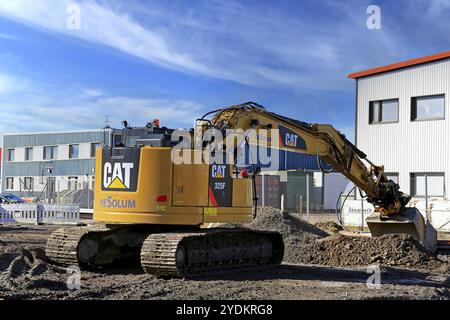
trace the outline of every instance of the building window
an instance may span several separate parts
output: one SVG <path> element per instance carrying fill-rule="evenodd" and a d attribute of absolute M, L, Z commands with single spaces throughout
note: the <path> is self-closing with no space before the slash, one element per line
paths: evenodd
<path fill-rule="evenodd" d="M 24 188 L 27 190 L 32 191 L 33 189 L 33 178 L 31 177 L 25 177 L 24 180 Z"/>
<path fill-rule="evenodd" d="M 399 182 L 399 175 L 398 173 L 388 172 L 390 173 L 385 173 L 385 177 L 386 176 L 388 180 L 391 180 L 398 184 Z"/>
<path fill-rule="evenodd" d="M 430 120 L 436 120 L 445 118 L 445 95 L 432 95 L 434 96 L 413 97 L 411 100 L 411 121 Z"/>
<path fill-rule="evenodd" d="M 96 155 L 96 149 L 101 147 L 101 143 L 91 143 L 91 158 L 94 158 Z"/>
<path fill-rule="evenodd" d="M 78 189 L 77 187 L 78 177 L 69 177 L 68 180 L 68 186 L 69 190 L 74 190 Z"/>
<path fill-rule="evenodd" d="M 384 123 L 389 123 L 398 122 L 398 118 L 399 100 L 397 99 L 393 99 L 389 100 L 371 101 L 369 104 L 369 124 Z"/>
<path fill-rule="evenodd" d="M 29 161 L 33 160 L 33 149 L 32 147 L 28 147 L 26 148 L 25 149 L 25 161 Z"/>
<path fill-rule="evenodd" d="M 14 178 L 12 177 L 7 177 L 6 184 L 6 189 L 9 190 L 14 190 Z"/>
<path fill-rule="evenodd" d="M 15 149 L 8 149 L 7 152 L 7 161 L 14 161 L 15 157 Z"/>
<path fill-rule="evenodd" d="M 445 193 L 444 173 L 411 173 L 411 195 L 419 197 L 423 197 L 426 195 L 428 196 L 443 197 Z"/>
<path fill-rule="evenodd" d="M 79 145 L 77 144 L 71 144 L 73 145 L 69 145 L 69 158 L 72 159 L 77 159 L 79 156 Z"/>
<path fill-rule="evenodd" d="M 44 153 L 43 156 L 44 160 L 50 160 L 55 159 L 57 158 L 57 154 L 58 148 L 57 146 L 44 146 L 43 153 Z"/>

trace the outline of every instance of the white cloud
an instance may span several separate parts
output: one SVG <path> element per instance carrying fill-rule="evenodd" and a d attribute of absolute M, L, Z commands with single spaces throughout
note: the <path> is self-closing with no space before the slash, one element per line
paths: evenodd
<path fill-rule="evenodd" d="M 83 92 L 88 96 L 93 97 L 97 97 L 105 95 L 103 94 L 105 93 L 101 90 L 97 89 L 84 89 Z"/>
<path fill-rule="evenodd" d="M 73 1 L 30 0 L 0 1 L 0 14 L 6 17 L 33 27 L 70 36 L 95 44 L 104 45 L 163 67 L 183 72 L 194 73 L 260 87 L 287 87 L 299 89 L 338 89 L 346 86 L 345 75 L 352 70 L 359 52 L 350 53 L 345 48 L 351 47 L 351 42 L 360 39 L 350 38 L 341 43 L 350 34 L 354 34 L 354 18 L 347 24 L 344 16 L 341 23 L 324 26 L 323 22 L 304 15 L 288 17 L 274 11 L 269 14 L 264 6 L 260 8 L 231 1 L 223 1 L 196 3 L 201 8 L 194 8 L 184 5 L 179 8 L 159 3 L 146 3 L 134 6 L 128 3 L 116 3 L 114 8 L 89 0 L 76 2 L 81 8 L 81 30 L 69 30 L 66 25 L 68 15 L 65 8 Z"/>
<path fill-rule="evenodd" d="M 41 130 L 49 131 L 58 130 L 85 129 L 102 128 L 105 115 L 110 116 L 112 126 L 119 127 L 122 120 L 127 120 L 132 126 L 142 126 L 156 118 L 160 119 L 163 126 L 189 128 L 193 126 L 200 109 L 200 105 L 188 101 L 156 99 L 142 99 L 131 97 L 108 97 L 89 102 L 85 101 L 82 105 L 70 105 L 62 106 L 55 104 L 4 104 L 0 110 L 0 132 L 15 132 Z"/>
<path fill-rule="evenodd" d="M 428 14 L 434 16 L 438 16 L 447 11 L 447 14 L 450 9 L 450 2 L 447 0 L 427 0 L 429 4 Z"/>
<path fill-rule="evenodd" d="M 30 90 L 21 93 L 20 103 L 14 97 L 2 99 L 0 111 L 0 132 L 47 131 L 81 129 L 93 129 L 103 127 L 105 116 L 109 115 L 112 127 L 120 127 L 121 120 L 127 120 L 131 125 L 142 126 L 156 118 L 160 119 L 162 125 L 176 128 L 180 127 L 187 128 L 193 127 L 196 118 L 200 112 L 202 106 L 191 101 L 179 100 L 140 98 L 124 96 L 94 97 L 88 94 L 78 96 L 75 100 L 65 101 L 60 99 L 61 94 L 70 98 L 70 92 L 76 89 L 66 87 L 66 91 L 57 93 L 50 91 L 37 95 Z M 40 91 L 35 86 L 32 91 Z"/>
<path fill-rule="evenodd" d="M 70 16 L 67 12 L 67 7 L 75 2 L 67 0 L 56 1 L 46 0 L 37 1 L 31 0 L 17 0 L 0 2 L 0 14 L 31 26 L 41 28 L 75 37 L 86 41 L 111 47 L 129 54 L 152 62 L 165 67 L 197 72 L 207 72 L 206 67 L 195 62 L 187 55 L 169 48 L 165 40 L 155 32 L 142 26 L 125 14 L 120 14 L 111 9 L 102 6 L 93 1 L 76 2 L 80 9 L 80 14 L 81 29 L 70 30 L 67 26 L 67 21 Z"/>
<path fill-rule="evenodd" d="M 0 94 L 9 94 L 15 92 L 22 89 L 26 86 L 26 82 L 15 77 L 7 74 L 4 74 L 0 73 Z"/>
<path fill-rule="evenodd" d="M 16 40 L 19 39 L 15 36 L 8 34 L 4 33 L 0 33 L 0 39 L 12 40 Z"/>
<path fill-rule="evenodd" d="M 366 29 L 367 8 L 370 0 L 336 1 L 327 0 L 316 7 L 311 4 L 298 8 L 299 12 L 288 12 L 280 7 L 261 2 L 257 6 L 235 1 L 198 1 L 173 5 L 164 1 L 141 2 L 121 1 L 112 2 L 89 0 L 78 1 L 60 0 L 15 0 L 11 1 L 0 1 L 0 15 L 41 30 L 70 36 L 93 44 L 106 46 L 165 68 L 182 72 L 198 74 L 258 87 L 280 87 L 292 90 L 336 90 L 353 88 L 345 76 L 349 73 L 361 69 L 394 62 L 410 56 L 417 48 L 416 26 L 416 22 L 426 23 L 430 36 L 422 37 L 421 41 L 439 41 L 441 47 L 450 39 L 446 30 L 450 7 L 448 0 L 416 0 L 389 7 L 387 3 L 382 6 L 383 30 L 371 31 Z M 81 11 L 81 30 L 69 30 L 66 25 L 68 16 L 66 9 L 72 3 L 79 4 Z"/>

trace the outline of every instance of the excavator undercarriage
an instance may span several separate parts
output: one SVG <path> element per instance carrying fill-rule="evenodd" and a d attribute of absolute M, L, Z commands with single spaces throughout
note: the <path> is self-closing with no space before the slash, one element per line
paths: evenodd
<path fill-rule="evenodd" d="M 280 234 L 275 232 L 261 232 L 238 228 L 210 229 L 198 229 L 182 230 L 174 228 L 166 228 L 166 232 L 142 226 L 118 226 L 94 225 L 89 227 L 77 228 L 61 228 L 52 233 L 47 242 L 46 253 L 49 258 L 56 263 L 67 267 L 72 266 L 77 266 L 84 269 L 94 269 L 108 266 L 133 265 L 140 263 L 145 272 L 159 276 L 184 277 L 206 273 L 236 269 L 262 267 L 270 267 L 279 265 L 283 259 L 284 247 L 283 240 Z"/>

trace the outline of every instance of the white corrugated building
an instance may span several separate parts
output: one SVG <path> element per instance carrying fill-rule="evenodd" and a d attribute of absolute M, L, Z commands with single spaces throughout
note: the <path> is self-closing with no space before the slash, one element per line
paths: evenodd
<path fill-rule="evenodd" d="M 450 51 L 394 64 L 353 73 L 348 77 L 356 80 L 356 119 L 355 140 L 357 147 L 367 154 L 369 159 L 376 164 L 383 164 L 388 175 L 399 183 L 403 191 L 419 198 L 425 195 L 425 180 L 428 181 L 427 188 L 428 196 L 447 199 L 450 182 L 450 118 L 448 109 L 450 90 Z"/>

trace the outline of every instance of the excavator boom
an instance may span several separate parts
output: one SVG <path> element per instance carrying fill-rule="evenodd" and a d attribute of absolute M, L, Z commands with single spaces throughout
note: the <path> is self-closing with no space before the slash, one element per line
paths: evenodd
<path fill-rule="evenodd" d="M 206 128 L 211 127 L 224 131 L 228 129 L 240 129 L 248 132 L 253 130 L 257 132 L 263 130 L 278 129 L 278 139 L 271 137 L 271 148 L 279 148 L 300 153 L 317 155 L 321 162 L 325 162 L 344 175 L 366 194 L 366 200 L 374 206 L 375 212 L 366 220 L 372 235 L 377 236 L 389 233 L 407 233 L 423 242 L 425 231 L 425 222 L 419 211 L 413 208 L 404 209 L 411 198 L 399 190 L 399 185 L 386 177 L 383 166 L 378 166 L 369 161 L 366 155 L 353 144 L 341 133 L 332 126 L 327 124 L 308 124 L 267 111 L 264 107 L 252 102 L 217 110 L 212 118 L 207 123 Z M 275 131 L 268 131 L 268 136 Z"/>

